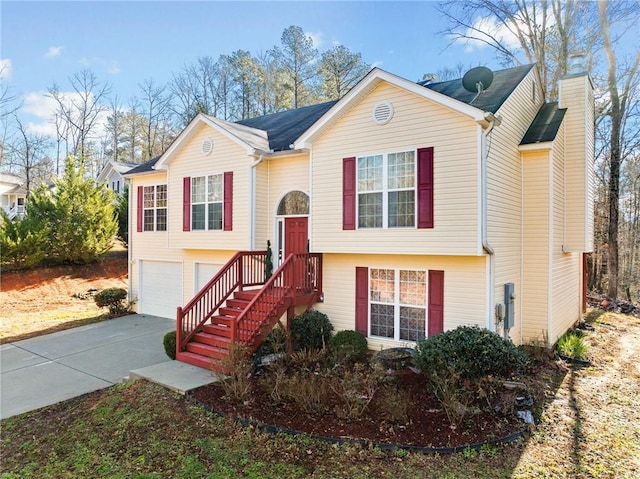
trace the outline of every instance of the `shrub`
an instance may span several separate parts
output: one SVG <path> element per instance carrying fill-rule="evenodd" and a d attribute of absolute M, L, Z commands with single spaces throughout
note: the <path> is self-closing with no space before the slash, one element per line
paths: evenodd
<path fill-rule="evenodd" d="M 315 310 L 309 310 L 293 318 L 291 324 L 291 333 L 293 340 L 295 350 L 310 349 L 320 349 L 326 347 L 332 335 L 333 327 L 326 314 L 320 312 Z"/>
<path fill-rule="evenodd" d="M 528 363 L 528 357 L 512 343 L 501 338 L 498 334 L 476 327 L 464 326 L 419 341 L 416 347 L 415 363 L 426 375 L 431 371 L 441 371 L 445 370 L 457 375 L 464 380 L 477 380 L 487 375 L 491 375 L 499 377 L 508 377 Z"/>
<path fill-rule="evenodd" d="M 329 382 L 329 386 L 339 399 L 342 404 L 336 408 L 337 416 L 349 420 L 357 419 L 361 417 L 373 399 L 378 389 L 382 386 L 385 379 L 384 372 L 379 368 L 372 368 L 367 365 L 359 364 L 351 368 L 346 369 L 338 376 L 332 376 Z"/>
<path fill-rule="evenodd" d="M 94 300 L 98 307 L 108 307 L 110 315 L 114 315 L 124 313 L 128 311 L 128 307 L 125 303 L 127 296 L 127 291 L 122 288 L 108 288 L 101 291 L 95 295 Z"/>
<path fill-rule="evenodd" d="M 572 359 L 586 360 L 587 346 L 583 340 L 581 334 L 574 330 L 566 332 L 558 341 L 556 347 L 559 354 Z"/>
<path fill-rule="evenodd" d="M 176 331 L 173 331 L 166 333 L 163 339 L 163 343 L 165 351 L 168 357 L 169 357 L 173 360 L 177 359 L 176 358 Z"/>
<path fill-rule="evenodd" d="M 345 330 L 339 332 L 329 340 L 329 348 L 337 362 L 353 363 L 366 361 L 368 354 L 368 346 L 366 338 L 361 333 L 351 330 Z"/>
<path fill-rule="evenodd" d="M 232 344 L 229 350 L 229 355 L 221 361 L 222 367 L 228 372 L 226 376 L 216 372 L 213 373 L 218 379 L 225 393 L 225 399 L 231 402 L 238 403 L 243 403 L 248 400 L 251 390 L 251 378 L 252 364 L 247 352 L 246 347 L 238 344 Z"/>
<path fill-rule="evenodd" d="M 11 220 L 3 209 L 0 208 L 0 249 L 1 253 L 0 260 L 3 269 L 27 269 L 38 265 L 45 257 L 45 237 L 43 232 L 37 228 L 35 224 L 27 218 Z"/>

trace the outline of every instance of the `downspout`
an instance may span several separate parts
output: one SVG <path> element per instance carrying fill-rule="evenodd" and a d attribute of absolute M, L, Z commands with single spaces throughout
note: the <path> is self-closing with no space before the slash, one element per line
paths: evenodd
<path fill-rule="evenodd" d="M 249 250 L 254 251 L 256 241 L 255 237 L 256 231 L 256 203 L 257 199 L 256 190 L 256 168 L 264 159 L 264 154 L 261 153 L 257 159 L 250 166 L 250 192 L 249 233 Z"/>
<path fill-rule="evenodd" d="M 495 251 L 489 243 L 488 238 L 487 218 L 488 216 L 488 153 L 489 153 L 488 142 L 489 137 L 494 127 L 500 125 L 501 119 L 497 118 L 490 112 L 486 112 L 484 117 L 489 123 L 488 127 L 482 132 L 481 159 L 481 240 L 483 251 L 489 255 L 489 277 L 488 300 L 488 309 L 487 328 L 492 331 L 496 331 L 496 322 L 490 320 L 493 316 L 495 318 L 494 308 L 495 300 Z"/>

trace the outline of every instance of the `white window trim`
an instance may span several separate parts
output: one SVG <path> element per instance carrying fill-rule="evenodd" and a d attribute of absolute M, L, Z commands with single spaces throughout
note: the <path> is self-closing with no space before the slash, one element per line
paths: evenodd
<path fill-rule="evenodd" d="M 367 324 L 369 337 L 382 340 L 399 342 L 415 344 L 417 341 L 400 338 L 400 307 L 423 308 L 425 313 L 424 320 L 424 338 L 428 337 L 428 282 L 429 274 L 427 269 L 413 269 L 385 267 L 368 267 L 368 311 Z M 371 299 L 371 276 L 373 270 L 394 270 L 394 338 L 375 335 L 371 332 L 371 304 L 392 305 L 390 303 L 379 301 L 375 301 Z M 420 272 L 425 274 L 425 302 L 424 306 L 400 303 L 400 271 L 407 271 Z"/>
<path fill-rule="evenodd" d="M 191 200 L 190 198 L 191 231 L 224 231 L 224 173 L 213 173 L 215 174 L 210 174 L 194 176 L 191 177 Z M 222 193 L 220 201 L 212 201 L 210 202 L 206 199 L 208 198 L 209 178 L 217 176 L 221 177 Z M 209 228 L 209 207 L 214 204 L 221 204 L 221 228 Z M 206 201 L 198 202 L 193 201 L 193 180 L 197 178 L 204 178 L 205 192 L 204 197 Z M 204 228 L 195 228 L 194 225 L 193 205 L 205 205 L 204 220 Z"/>
<path fill-rule="evenodd" d="M 389 229 L 393 230 L 404 229 L 416 229 L 418 216 L 418 201 L 417 197 L 418 183 L 417 173 L 418 163 L 418 148 L 403 148 L 391 151 L 379 152 L 358 155 L 355 157 L 356 169 L 355 173 L 356 189 L 355 195 L 356 197 L 356 219 L 356 229 L 369 230 L 374 230 Z M 414 152 L 414 186 L 411 188 L 403 188 L 390 190 L 388 187 L 388 156 L 392 154 Z M 390 192 L 399 192 L 401 191 L 414 191 L 414 224 L 409 226 L 397 226 L 389 227 L 388 223 L 389 195 Z M 382 181 L 383 188 L 379 190 L 360 191 L 359 186 L 359 168 L 358 163 L 361 158 L 371 157 L 369 156 L 383 156 L 382 172 L 383 176 Z M 382 193 L 382 227 L 361 227 L 359 210 L 360 204 L 360 194 L 373 194 L 375 193 Z"/>
<path fill-rule="evenodd" d="M 143 232 L 166 232 L 168 228 L 168 185 L 164 183 L 148 185 L 143 185 L 143 189 L 142 208 L 143 212 L 142 214 Z M 157 189 L 162 186 L 166 187 L 165 188 L 167 206 L 159 207 L 157 205 L 158 200 L 157 195 Z M 166 211 L 166 218 L 165 229 L 161 230 L 158 230 L 157 225 L 157 212 L 162 209 Z M 153 207 L 145 207 L 145 188 L 153 188 Z M 146 229 L 146 219 L 145 212 L 153 210 L 153 229 Z"/>

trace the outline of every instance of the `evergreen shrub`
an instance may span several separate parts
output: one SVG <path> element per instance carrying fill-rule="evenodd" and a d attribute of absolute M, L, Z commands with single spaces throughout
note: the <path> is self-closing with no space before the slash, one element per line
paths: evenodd
<path fill-rule="evenodd" d="M 333 326 L 329 320 L 327 315 L 316 310 L 312 309 L 294 317 L 291 323 L 291 333 L 295 350 L 310 349 L 319 349 L 327 347 L 333 331 Z"/>

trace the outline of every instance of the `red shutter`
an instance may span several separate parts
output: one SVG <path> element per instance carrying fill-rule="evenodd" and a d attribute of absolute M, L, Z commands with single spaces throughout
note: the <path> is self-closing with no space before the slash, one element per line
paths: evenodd
<path fill-rule="evenodd" d="M 368 335 L 368 267 L 356 267 L 355 290 L 355 330 L 366 336 Z"/>
<path fill-rule="evenodd" d="M 434 213 L 433 209 L 434 201 L 434 160 L 433 162 L 434 151 L 433 147 L 424 148 L 418 149 L 418 163 L 417 167 L 418 185 L 417 197 L 418 197 L 417 205 L 418 215 L 418 228 L 434 228 Z"/>
<path fill-rule="evenodd" d="M 137 232 L 143 232 L 143 187 L 138 185 L 137 190 Z"/>
<path fill-rule="evenodd" d="M 232 231 L 233 191 L 233 172 L 224 172 L 224 189 L 223 196 L 224 194 L 223 207 L 223 227 L 224 231 Z"/>
<path fill-rule="evenodd" d="M 428 281 L 429 288 L 428 309 L 428 336 L 430 337 L 443 331 L 444 313 L 444 271 L 433 270 L 429 270 Z"/>
<path fill-rule="evenodd" d="M 343 230 L 355 230 L 356 226 L 356 157 L 343 159 Z"/>
<path fill-rule="evenodd" d="M 191 225 L 191 177 L 184 177 L 183 180 L 183 231 L 190 231 Z"/>

